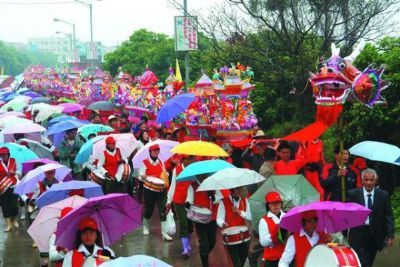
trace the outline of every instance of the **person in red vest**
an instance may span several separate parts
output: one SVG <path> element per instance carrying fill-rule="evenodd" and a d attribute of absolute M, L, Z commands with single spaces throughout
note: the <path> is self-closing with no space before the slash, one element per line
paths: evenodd
<path fill-rule="evenodd" d="M 67 252 L 68 254 L 68 249 L 58 247 L 55 245 L 56 235 L 54 232 L 50 237 L 49 242 L 48 260 L 51 264 L 51 266 L 58 267 L 62 267 L 63 261 L 66 254 Z M 73 210 L 73 208 L 71 207 L 66 207 L 61 210 L 60 215 L 60 219 L 61 219 L 67 215 L 67 214 Z M 44 262 L 43 266 L 47 266 L 46 262 Z"/>
<path fill-rule="evenodd" d="M 171 207 L 171 203 L 173 202 L 175 209 L 176 214 L 178 219 L 180 232 L 179 233 L 180 238 L 183 249 L 182 255 L 186 258 L 188 257 L 191 250 L 190 241 L 190 236 L 193 231 L 193 226 L 192 221 L 187 218 L 187 212 L 185 207 L 185 203 L 188 202 L 188 189 L 192 182 L 190 181 L 176 182 L 176 177 L 182 172 L 185 167 L 194 162 L 194 156 L 190 156 L 182 155 L 183 162 L 174 168 L 171 181 L 171 185 L 168 191 L 167 203 L 166 210 L 169 211 Z"/>
<path fill-rule="evenodd" d="M 258 228 L 259 230 L 259 234 L 260 244 L 264 247 L 263 256 L 262 258 L 264 262 L 266 267 L 277 267 L 280 259 L 283 253 L 285 247 L 283 230 L 279 228 L 279 224 L 281 219 L 285 213 L 282 210 L 282 200 L 279 192 L 272 191 L 266 194 L 265 198 L 267 214 L 260 220 Z"/>
<path fill-rule="evenodd" d="M 144 160 L 139 171 L 139 177 L 144 183 L 144 188 L 143 195 L 144 199 L 143 230 L 143 235 L 149 235 L 149 220 L 152 216 L 155 204 L 157 203 L 161 224 L 162 240 L 170 241 L 174 239 L 168 235 L 168 226 L 166 220 L 166 209 L 167 195 L 166 191 L 167 187 L 168 177 L 164 164 L 158 157 L 160 153 L 160 146 L 156 144 L 149 147 L 149 158 Z"/>
<path fill-rule="evenodd" d="M 98 228 L 96 220 L 90 217 L 86 217 L 80 221 L 79 226 L 79 230 L 77 234 L 78 239 L 76 243 L 79 244 L 76 248 L 70 251 L 65 255 L 62 267 L 76 267 L 89 266 L 89 261 L 92 262 L 90 266 L 98 266 L 106 261 L 115 257 L 114 253 L 109 247 L 103 246 L 102 241 L 101 234 Z M 86 262 L 88 265 L 85 265 Z"/>
<path fill-rule="evenodd" d="M 322 168 L 326 163 L 324 157 L 323 148 L 323 144 L 320 139 L 316 139 L 307 143 L 306 141 L 305 148 L 307 151 L 308 158 L 308 162 L 305 168 L 304 174 L 306 178 L 315 189 L 319 192 L 320 196 L 320 200 L 324 200 L 324 191 L 320 183 L 320 178 L 322 174 Z"/>
<path fill-rule="evenodd" d="M 281 267 L 288 267 L 294 258 L 295 260 L 295 267 L 303 267 L 308 253 L 315 245 L 320 244 L 327 243 L 330 239 L 328 235 L 322 232 L 317 232 L 316 230 L 318 222 L 318 218 L 315 211 L 306 211 L 301 214 L 302 222 L 302 228 L 299 233 L 295 233 L 288 238 L 286 245 L 278 266 Z"/>
<path fill-rule="evenodd" d="M 274 166 L 275 171 L 275 175 L 295 175 L 299 173 L 300 169 L 301 169 L 306 166 L 307 162 L 307 158 L 306 155 L 308 154 L 303 155 L 303 157 L 298 157 L 297 159 L 291 160 L 291 152 L 292 154 L 291 148 L 289 143 L 285 141 L 281 141 L 277 149 L 280 160 L 277 161 Z"/>
<path fill-rule="evenodd" d="M 55 170 L 53 169 L 54 170 L 49 170 L 44 172 L 45 176 L 44 180 L 38 183 L 35 191 L 32 197 L 32 201 L 31 201 L 30 205 L 33 205 L 35 200 L 45 192 L 49 189 L 55 184 L 59 183 L 57 179 L 55 177 Z"/>
<path fill-rule="evenodd" d="M 18 179 L 16 175 L 17 168 L 15 159 L 10 157 L 10 153 L 8 147 L 2 147 L 0 150 L 0 204 L 2 211 L 4 217 L 6 222 L 6 227 L 3 232 L 8 232 L 12 230 L 12 227 L 16 228 L 20 227 L 17 219 L 18 213 L 18 197 L 14 193 L 14 187 L 17 183 Z"/>
<path fill-rule="evenodd" d="M 242 198 L 241 193 L 242 187 L 238 187 L 230 190 L 230 195 L 226 197 L 221 200 L 218 209 L 217 218 L 217 222 L 218 226 L 224 229 L 236 227 L 243 227 L 247 229 L 247 237 L 243 240 L 244 242 L 237 244 L 231 244 L 227 243 L 225 246 L 228 252 L 229 256 L 231 262 L 234 267 L 241 267 L 245 264 L 248 254 L 250 242 L 250 236 L 247 228 L 246 221 L 251 221 L 251 216 L 250 207 L 247 198 Z"/>
<path fill-rule="evenodd" d="M 114 193 L 127 193 L 126 183 L 122 181 L 117 181 L 116 175 L 120 164 L 125 164 L 126 160 L 122 158 L 121 150 L 116 146 L 116 141 L 112 136 L 108 136 L 105 140 L 106 145 L 106 149 L 98 156 L 97 168 L 99 168 L 104 175 L 105 179 L 103 186 L 103 190 L 105 194 Z"/>
<path fill-rule="evenodd" d="M 197 180 L 190 185 L 188 189 L 188 199 L 185 205 L 187 209 L 199 208 L 203 209 L 207 209 L 211 215 L 207 220 L 197 220 L 193 219 L 194 226 L 198 237 L 198 249 L 200 256 L 201 262 L 203 267 L 209 267 L 209 260 L 208 256 L 214 247 L 216 242 L 216 237 L 217 227 L 216 220 L 218 208 L 218 202 L 216 201 L 215 192 L 213 191 L 196 191 L 202 181 L 208 176 L 204 175 L 198 175 Z"/>

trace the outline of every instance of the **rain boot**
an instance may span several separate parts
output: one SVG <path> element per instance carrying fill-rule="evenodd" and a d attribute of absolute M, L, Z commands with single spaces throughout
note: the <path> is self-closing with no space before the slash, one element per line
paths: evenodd
<path fill-rule="evenodd" d="M 183 252 L 181 253 L 184 258 L 187 259 L 189 256 L 189 252 L 190 252 L 188 248 L 188 244 L 189 240 L 187 237 L 183 237 L 182 239 L 181 237 L 181 243 L 183 248 Z"/>
<path fill-rule="evenodd" d="M 12 223 L 11 218 L 5 218 L 6 224 L 6 229 L 5 227 L 4 232 L 10 232 L 12 229 Z"/>
<path fill-rule="evenodd" d="M 17 229 L 19 228 L 19 223 L 17 217 L 12 217 L 14 218 L 11 218 L 14 228 Z"/>
<path fill-rule="evenodd" d="M 145 235 L 149 235 L 150 231 L 149 233 L 149 224 L 148 219 L 143 218 L 143 234 Z"/>
<path fill-rule="evenodd" d="M 21 213 L 20 212 L 21 216 L 20 214 L 20 220 L 25 220 L 26 207 L 25 206 L 21 206 L 23 207 L 20 207 Z"/>
<path fill-rule="evenodd" d="M 200 255 L 201 260 L 202 264 L 203 267 L 207 267 L 209 266 L 208 259 L 208 255 Z"/>
<path fill-rule="evenodd" d="M 169 236 L 167 232 L 168 232 L 168 226 L 166 221 L 161 221 L 161 231 L 163 240 L 167 241 L 171 241 L 174 239 L 170 236 Z"/>

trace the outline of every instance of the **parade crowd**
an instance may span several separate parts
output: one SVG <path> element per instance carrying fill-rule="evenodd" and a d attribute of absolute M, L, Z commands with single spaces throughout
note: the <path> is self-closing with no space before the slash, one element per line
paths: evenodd
<path fill-rule="evenodd" d="M 183 258 L 200 257 L 202 267 L 213 266 L 214 259 L 209 256 L 218 241 L 223 243 L 226 253 L 230 265 L 236 267 L 244 266 L 247 261 L 252 266 L 305 266 L 307 254 L 316 246 L 340 239 L 342 244 L 348 244 L 355 252 L 362 266 L 373 266 L 376 254 L 386 246 L 392 246 L 394 238 L 394 220 L 389 194 L 382 189 L 379 171 L 372 168 L 371 162 L 361 158 L 352 159 L 347 147 L 335 149 L 334 162 L 325 162 L 323 144 L 319 139 L 306 142 L 292 142 L 266 137 L 262 130 L 254 127 L 252 136 L 246 144 L 223 142 L 220 147 L 230 156 L 225 157 L 197 155 L 195 146 L 191 154 L 176 153 L 164 161 L 161 156 L 167 142 L 182 142 L 188 141 L 184 127 L 155 127 L 149 124 L 146 117 L 142 117 L 139 123 L 132 124 L 128 119 L 128 114 L 111 114 L 105 118 L 93 111 L 88 118 L 91 124 L 106 123 L 113 130 L 89 134 L 85 139 L 78 131 L 78 127 L 66 130 L 59 146 L 55 148 L 49 140 L 41 140 L 41 145 L 48 147 L 54 158 L 49 163 L 38 159 L 28 171 L 19 169 L 7 146 L 0 147 L 0 202 L 5 224 L 4 232 L 16 231 L 19 227 L 22 219 L 34 225 L 38 211 L 44 208 L 38 206 L 37 200 L 54 186 L 64 182 L 56 177 L 62 167 L 50 168 L 54 164 L 60 164 L 72 170 L 64 180 L 93 181 L 101 185 L 104 195 L 124 193 L 143 205 L 142 220 L 143 235 L 154 235 L 153 230 L 159 220 L 151 218 L 157 214 L 161 225 L 161 238 L 166 242 L 179 236 Z M 317 210 L 309 210 L 299 213 L 300 231 L 289 231 L 279 225 L 288 211 L 284 206 L 284 192 L 272 191 L 264 192 L 264 216 L 255 225 L 249 199 L 270 177 L 302 174 L 316 191 L 320 201 L 353 202 L 372 210 L 362 225 L 333 233 L 322 232 L 317 226 L 322 223 Z M 56 231 L 49 238 L 47 251 L 40 251 L 41 266 L 82 266 L 90 260 L 93 267 L 118 256 L 105 244 L 103 228 L 94 218 L 87 216 L 79 221 L 73 248 L 63 248 L 56 244 Z M 205 172 L 193 178 L 180 181 L 176 178 L 194 163 L 222 160 L 237 167 L 254 171 L 264 178 L 263 182 L 216 190 L 197 190 L 212 173 Z M 86 142 L 103 136 L 104 147 L 92 154 L 87 162 L 79 165 L 75 159 Z M 35 183 L 33 192 L 18 195 L 15 191 L 23 177 L 34 170 L 43 177 Z M 129 135 L 135 143 L 135 150 L 127 155 L 118 135 Z M 29 147 L 29 143 L 22 141 L 30 138 L 22 133 L 15 133 L 12 142 Z M 68 218 L 74 211 L 73 206 L 61 209 L 59 219 Z M 68 191 L 69 197 L 84 195 L 80 188 Z M 174 238 L 169 216 L 176 221 L 178 232 Z M 26 111 L 25 118 L 35 122 L 36 112 Z M 140 164 L 132 164 L 141 150 Z M 193 246 L 198 246 L 198 255 L 192 255 Z M 216 143 L 216 139 L 210 138 L 210 143 Z M 195 234 L 199 242 L 192 241 Z"/>

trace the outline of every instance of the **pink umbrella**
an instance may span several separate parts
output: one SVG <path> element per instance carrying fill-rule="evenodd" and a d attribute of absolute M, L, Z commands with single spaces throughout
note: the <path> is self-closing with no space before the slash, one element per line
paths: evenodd
<path fill-rule="evenodd" d="M 59 106 L 63 108 L 62 112 L 65 113 L 81 112 L 83 110 L 84 106 L 80 104 L 76 103 L 62 103 L 57 106 Z"/>
<path fill-rule="evenodd" d="M 88 97 L 84 98 L 82 98 L 77 101 L 77 103 L 83 105 L 83 106 L 87 106 L 94 102 L 94 100 L 92 98 Z"/>
<path fill-rule="evenodd" d="M 32 224 L 27 231 L 32 238 L 38 246 L 40 252 L 48 252 L 49 248 L 49 241 L 50 237 L 56 230 L 58 221 L 60 220 L 60 214 L 62 209 L 66 207 L 70 207 L 75 208 L 84 204 L 87 200 L 80 196 L 76 195 L 60 201 L 49 205 L 44 207 L 39 211 L 38 215 Z"/>
<path fill-rule="evenodd" d="M 361 205 L 354 203 L 348 203 L 328 201 L 323 201 L 321 202 L 314 202 L 306 205 L 294 207 L 285 214 L 280 223 L 281 227 L 292 232 L 299 232 L 302 227 L 302 220 L 301 213 L 308 211 L 316 211 L 318 222 L 317 230 L 329 233 L 334 233 L 354 227 L 356 227 L 364 224 L 366 219 L 372 211 Z"/>
<path fill-rule="evenodd" d="M 102 235 L 104 244 L 108 246 L 113 244 L 129 233 L 133 231 L 141 225 L 142 210 L 142 206 L 127 194 L 109 194 L 104 196 L 96 197 L 89 199 L 86 203 L 75 209 L 58 222 L 56 237 L 56 245 L 69 249 L 75 249 L 75 239 L 78 231 L 78 227 L 81 220 L 87 217 L 90 217 L 96 220 L 99 230 Z"/>
<path fill-rule="evenodd" d="M 165 161 L 169 159 L 173 154 L 170 150 L 179 144 L 179 142 L 172 141 L 166 140 L 156 140 L 151 142 L 150 142 L 140 149 L 135 155 L 132 160 L 133 166 L 135 168 L 139 168 L 142 164 L 143 160 L 149 158 L 149 147 L 153 146 L 154 145 L 158 145 L 160 146 L 160 150 L 159 159 L 163 161 Z"/>
<path fill-rule="evenodd" d="M 7 112 L 0 115 L 0 118 L 8 117 L 9 116 L 13 116 L 23 118 L 27 117 L 26 116 L 24 113 L 15 111 L 10 111 L 12 112 Z"/>

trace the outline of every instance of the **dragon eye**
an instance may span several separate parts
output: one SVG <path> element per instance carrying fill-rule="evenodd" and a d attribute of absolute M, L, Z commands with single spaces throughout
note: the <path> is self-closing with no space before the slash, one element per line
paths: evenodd
<path fill-rule="evenodd" d="M 347 65 L 343 62 L 341 62 L 341 64 L 340 62 L 338 66 L 340 70 L 343 70 L 346 66 Z"/>

